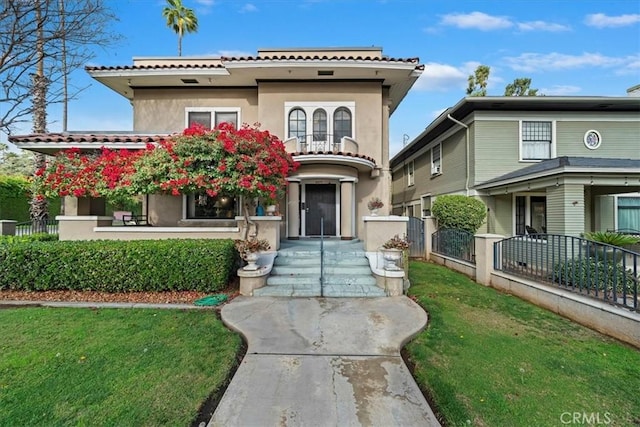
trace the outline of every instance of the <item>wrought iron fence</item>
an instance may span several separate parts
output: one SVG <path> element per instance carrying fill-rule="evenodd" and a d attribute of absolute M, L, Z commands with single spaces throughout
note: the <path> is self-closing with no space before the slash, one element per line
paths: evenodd
<path fill-rule="evenodd" d="M 58 234 L 58 220 L 40 220 L 38 221 L 33 221 L 17 223 L 16 226 L 16 231 L 15 235 L 20 236 L 29 235 L 39 233 Z"/>
<path fill-rule="evenodd" d="M 456 229 L 442 228 L 432 234 L 432 251 L 436 253 L 458 259 L 475 264 L 475 239 L 474 234 L 464 230 Z"/>
<path fill-rule="evenodd" d="M 628 308 L 633 311 L 638 311 L 638 284 L 640 280 L 640 253 L 619 247 L 571 236 L 542 234 L 524 236 L 516 236 L 494 243 L 494 269 L 525 278 L 542 282 Z"/>

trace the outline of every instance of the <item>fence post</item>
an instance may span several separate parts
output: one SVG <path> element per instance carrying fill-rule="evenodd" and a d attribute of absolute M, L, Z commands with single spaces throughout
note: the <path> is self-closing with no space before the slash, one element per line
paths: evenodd
<path fill-rule="evenodd" d="M 16 227 L 17 221 L 11 220 L 0 220 L 0 235 L 12 235 L 12 236 L 16 234 Z"/>
<path fill-rule="evenodd" d="M 488 286 L 491 284 L 491 274 L 493 270 L 493 258 L 494 254 L 493 247 L 494 243 L 499 241 L 505 238 L 505 236 L 494 234 L 477 234 L 475 237 L 476 271 L 476 282 Z"/>
<path fill-rule="evenodd" d="M 425 252 L 424 256 L 426 261 L 430 260 L 430 255 L 432 251 L 432 235 L 437 229 L 437 225 L 435 217 L 425 217 L 424 220 L 424 237 L 425 241 L 424 244 Z"/>

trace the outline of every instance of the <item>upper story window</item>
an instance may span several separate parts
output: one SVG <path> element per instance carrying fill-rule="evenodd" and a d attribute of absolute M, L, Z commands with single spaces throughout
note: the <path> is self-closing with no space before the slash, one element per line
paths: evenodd
<path fill-rule="evenodd" d="M 190 127 L 196 123 L 198 123 L 207 129 L 211 129 L 217 126 L 221 123 L 226 122 L 231 123 L 237 129 L 240 121 L 240 108 L 224 108 L 194 107 L 186 109 L 186 127 Z"/>
<path fill-rule="evenodd" d="M 440 143 L 431 148 L 431 175 L 437 175 L 441 173 L 441 145 Z"/>
<path fill-rule="evenodd" d="M 351 114 L 349 110 L 343 107 L 340 107 L 335 111 L 334 116 L 334 141 L 339 142 L 342 137 L 352 137 L 352 123 Z"/>
<path fill-rule="evenodd" d="M 335 150 L 341 142 L 342 137 L 354 137 L 355 128 L 354 123 L 355 102 L 289 102 L 285 103 L 285 133 L 288 138 L 297 137 L 300 143 L 309 145 L 305 148 L 312 150 Z"/>
<path fill-rule="evenodd" d="M 551 158 L 552 142 L 552 122 L 548 121 L 521 121 L 521 160 L 542 160 Z"/>
<path fill-rule="evenodd" d="M 302 142 L 306 141 L 306 115 L 305 111 L 300 108 L 294 108 L 289 112 L 288 119 L 288 137 L 296 137 Z"/>
<path fill-rule="evenodd" d="M 313 141 L 326 141 L 327 139 L 328 124 L 327 121 L 327 112 L 323 109 L 316 109 L 313 114 Z"/>
<path fill-rule="evenodd" d="M 407 185 L 409 186 L 413 186 L 414 184 L 414 161 L 412 161 L 408 163 L 407 162 L 406 167 Z"/>

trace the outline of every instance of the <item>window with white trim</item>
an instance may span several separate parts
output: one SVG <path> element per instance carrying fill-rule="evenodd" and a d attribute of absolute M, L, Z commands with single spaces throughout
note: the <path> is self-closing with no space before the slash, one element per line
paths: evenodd
<path fill-rule="evenodd" d="M 307 149 L 314 151 L 325 151 L 338 149 L 343 137 L 355 138 L 355 102 L 294 102 L 286 101 L 285 106 L 285 133 L 288 138 L 297 137 L 299 142 L 308 145 Z"/>
<path fill-rule="evenodd" d="M 441 143 L 440 143 L 431 148 L 431 175 L 438 175 L 442 173 L 441 166 Z"/>
<path fill-rule="evenodd" d="M 185 116 L 186 127 L 190 127 L 197 122 L 207 129 L 213 129 L 221 123 L 226 122 L 230 123 L 236 128 L 238 128 L 240 121 L 240 108 L 221 108 L 199 107 L 190 107 L 185 110 Z"/>
<path fill-rule="evenodd" d="M 413 186 L 414 184 L 414 162 L 413 160 L 406 164 L 406 168 L 407 184 L 409 186 Z"/>
<path fill-rule="evenodd" d="M 409 217 L 414 217 L 414 205 L 409 205 L 405 207 L 405 215 Z"/>
<path fill-rule="evenodd" d="M 430 217 L 431 215 L 431 196 L 429 195 L 424 195 L 426 196 L 421 196 L 421 205 L 422 217 Z"/>
<path fill-rule="evenodd" d="M 551 158 L 552 137 L 553 133 L 552 128 L 552 122 L 548 121 L 521 121 L 521 146 L 520 151 L 522 160 L 542 160 Z"/>

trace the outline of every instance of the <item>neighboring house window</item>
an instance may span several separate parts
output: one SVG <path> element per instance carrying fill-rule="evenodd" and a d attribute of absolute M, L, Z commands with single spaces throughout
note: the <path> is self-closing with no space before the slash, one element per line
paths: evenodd
<path fill-rule="evenodd" d="M 352 123 L 351 114 L 349 110 L 343 107 L 340 107 L 335 111 L 334 116 L 334 142 L 339 143 L 342 137 L 351 137 Z"/>
<path fill-rule="evenodd" d="M 411 217 L 415 216 L 414 215 L 414 206 L 412 205 L 408 205 L 410 206 L 406 206 L 405 211 L 405 215 Z"/>
<path fill-rule="evenodd" d="M 325 110 L 321 109 L 316 109 L 313 114 L 313 141 L 327 141 L 327 114 Z"/>
<path fill-rule="evenodd" d="M 306 114 L 303 110 L 299 108 L 295 108 L 289 113 L 289 117 L 288 122 L 289 133 L 288 137 L 297 137 L 300 142 L 306 142 Z"/>
<path fill-rule="evenodd" d="M 431 150 L 431 175 L 437 175 L 441 173 L 441 144 L 436 144 Z"/>
<path fill-rule="evenodd" d="M 199 193 L 193 194 L 187 196 L 187 219 L 233 219 L 240 214 L 240 204 L 236 198 L 220 195 L 216 197 L 212 197 L 203 192 Z"/>
<path fill-rule="evenodd" d="M 190 127 L 197 123 L 198 123 L 207 129 L 211 129 L 217 126 L 221 123 L 226 122 L 231 123 L 236 128 L 238 128 L 240 112 L 240 108 L 208 108 L 195 107 L 186 109 L 186 126 Z"/>
<path fill-rule="evenodd" d="M 552 123 L 547 121 L 522 121 L 521 144 L 521 154 L 522 160 L 541 160 L 551 158 L 552 130 Z"/>
<path fill-rule="evenodd" d="M 546 196 L 516 196 L 515 201 L 515 229 L 516 235 L 523 235 L 537 233 L 546 233 Z"/>
<path fill-rule="evenodd" d="M 422 217 L 427 217 L 431 216 L 431 196 L 422 196 L 421 199 L 421 203 Z"/>
<path fill-rule="evenodd" d="M 407 184 L 409 186 L 413 186 L 414 184 L 414 161 L 410 161 L 406 166 Z"/>
<path fill-rule="evenodd" d="M 617 197 L 617 209 L 618 217 L 617 228 L 620 230 L 640 230 L 640 197 Z"/>

